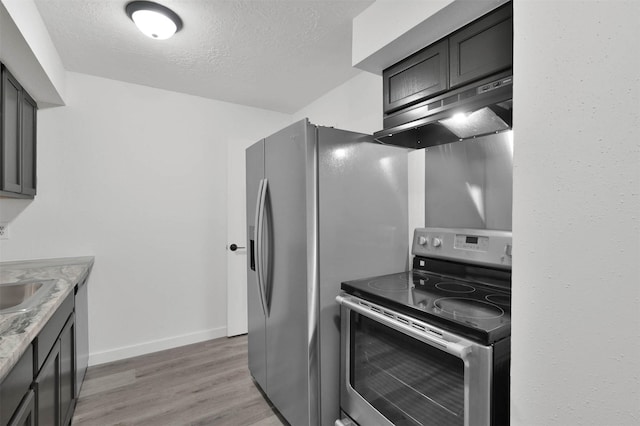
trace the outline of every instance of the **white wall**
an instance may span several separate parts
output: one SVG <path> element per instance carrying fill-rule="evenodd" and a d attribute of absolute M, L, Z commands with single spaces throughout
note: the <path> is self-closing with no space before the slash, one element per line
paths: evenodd
<path fill-rule="evenodd" d="M 514 1 L 514 160 L 512 342 L 511 425 L 639 425 L 640 419 L 640 91 L 638 41 L 640 37 L 640 3 L 636 1 Z"/>
<path fill-rule="evenodd" d="M 321 97 L 315 101 L 293 114 L 293 121 L 308 117 L 313 124 L 327 126 L 332 126 L 340 129 L 372 134 L 371 133 L 382 129 L 382 77 L 366 72 L 360 72 L 359 74 Z"/>
<path fill-rule="evenodd" d="M 225 335 L 226 317 L 226 244 L 227 142 L 256 140 L 289 122 L 291 116 L 69 72 L 67 86 L 67 106 L 40 111 L 38 118 L 38 193 L 33 201 L 0 199 L 0 221 L 10 221 L 10 239 L 0 241 L 1 260 L 92 255 L 96 258 L 89 289 L 91 364 L 98 363 Z"/>

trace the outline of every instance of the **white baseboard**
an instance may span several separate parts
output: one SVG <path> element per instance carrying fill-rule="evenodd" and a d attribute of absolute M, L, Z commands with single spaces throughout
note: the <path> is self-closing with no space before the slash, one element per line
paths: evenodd
<path fill-rule="evenodd" d="M 89 366 L 96 365 L 119 360 L 173 348 L 226 336 L 226 327 L 217 328 L 189 334 L 167 338 L 109 350 L 95 353 L 90 353 L 89 358 Z"/>

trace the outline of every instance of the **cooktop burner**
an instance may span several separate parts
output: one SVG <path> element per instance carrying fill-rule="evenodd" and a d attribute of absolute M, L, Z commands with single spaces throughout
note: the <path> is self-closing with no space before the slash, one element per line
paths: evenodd
<path fill-rule="evenodd" d="M 445 282 L 440 282 L 435 285 L 438 289 L 449 292 L 456 293 L 471 293 L 475 291 L 475 288 L 471 285 L 459 283 L 448 281 Z"/>
<path fill-rule="evenodd" d="M 510 335 L 510 293 L 507 289 L 467 280 L 454 278 L 421 270 L 399 273 L 342 283 L 342 290 L 348 293 L 380 304 L 470 338 L 485 344 L 490 344 Z"/>
<path fill-rule="evenodd" d="M 486 300 L 492 303 L 500 305 L 505 305 L 510 306 L 510 296 L 502 294 L 493 294 L 485 296 L 485 300 Z"/>
<path fill-rule="evenodd" d="M 484 319 L 497 318 L 504 315 L 504 310 L 497 306 L 488 302 L 478 300 L 463 298 L 443 298 L 435 300 L 434 304 L 435 308 L 441 310 L 442 312 L 457 318 Z"/>
<path fill-rule="evenodd" d="M 406 279 L 400 279 L 400 277 L 392 276 L 394 277 L 380 277 L 369 281 L 367 285 L 373 289 L 384 291 L 405 291 L 409 288 L 408 281 L 409 273 L 404 273 Z"/>

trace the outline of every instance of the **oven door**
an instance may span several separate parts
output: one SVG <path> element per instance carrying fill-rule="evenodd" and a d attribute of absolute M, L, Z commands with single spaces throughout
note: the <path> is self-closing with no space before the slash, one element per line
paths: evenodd
<path fill-rule="evenodd" d="M 350 295 L 341 295 L 336 299 L 341 305 L 341 409 L 360 425 L 445 425 L 476 426 L 490 425 L 492 361 L 492 348 L 476 343 L 381 306 Z"/>

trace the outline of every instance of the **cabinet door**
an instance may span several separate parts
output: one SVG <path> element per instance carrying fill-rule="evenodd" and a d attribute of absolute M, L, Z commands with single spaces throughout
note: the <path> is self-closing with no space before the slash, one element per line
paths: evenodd
<path fill-rule="evenodd" d="M 21 106 L 22 110 L 21 131 L 22 155 L 22 194 L 35 195 L 36 191 L 36 129 L 37 105 L 33 99 L 24 91 L 22 93 L 22 101 Z"/>
<path fill-rule="evenodd" d="M 20 406 L 16 412 L 14 416 L 8 424 L 8 426 L 35 426 L 35 395 L 33 390 L 30 390 L 24 398 Z"/>
<path fill-rule="evenodd" d="M 60 426 L 60 344 L 57 340 L 44 363 L 35 381 L 37 404 L 37 422 L 38 426 Z"/>
<path fill-rule="evenodd" d="M 89 351 L 88 330 L 88 290 L 87 277 L 83 282 L 78 284 L 75 296 L 75 322 L 74 326 L 75 336 L 75 389 L 74 396 L 77 400 L 79 396 L 81 388 L 88 366 Z"/>
<path fill-rule="evenodd" d="M 7 374 L 0 384 L 0 425 L 4 425 L 8 424 L 10 419 L 15 416 L 15 412 L 18 411 L 24 396 L 28 392 L 33 380 L 33 352 L 32 347 L 30 344 L 27 349 L 15 365 Z"/>
<path fill-rule="evenodd" d="M 21 151 L 20 144 L 20 115 L 21 87 L 4 66 L 2 69 L 2 90 L 1 109 L 2 113 L 1 125 L 2 129 L 1 140 L 1 150 L 0 150 L 2 170 L 0 177 L 1 181 L 0 189 L 6 191 L 20 193 L 22 189 Z"/>
<path fill-rule="evenodd" d="M 71 419 L 75 402 L 75 395 L 74 391 L 75 373 L 75 317 L 73 313 L 69 318 L 60 335 L 60 417 L 62 424 L 67 425 Z"/>
<path fill-rule="evenodd" d="M 510 3 L 478 20 L 451 36 L 449 40 L 450 62 L 450 86 L 454 88 L 494 73 L 512 67 L 513 35 L 512 5 Z"/>
<path fill-rule="evenodd" d="M 393 66 L 383 71 L 384 112 L 388 113 L 434 96 L 448 89 L 448 45 L 447 40 L 443 40 L 415 54 Z"/>

